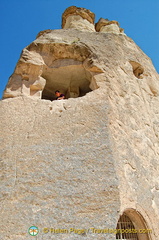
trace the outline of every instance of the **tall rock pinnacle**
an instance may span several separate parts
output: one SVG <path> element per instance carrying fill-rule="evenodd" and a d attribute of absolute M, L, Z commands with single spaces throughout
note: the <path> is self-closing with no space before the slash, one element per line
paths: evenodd
<path fill-rule="evenodd" d="M 72 6 L 62 14 L 62 30 L 45 30 L 40 32 L 35 40 L 23 50 L 14 72 L 10 78 L 4 92 L 3 99 L 0 103 L 1 127 L 1 188 L 1 239 L 28 240 L 35 238 L 39 240 L 50 239 L 66 240 L 85 239 L 90 240 L 114 239 L 158 240 L 159 232 L 159 91 L 159 76 L 152 64 L 150 59 L 124 32 L 117 21 L 100 18 L 98 22 L 94 23 L 95 15 L 89 10 Z M 56 100 L 56 89 L 66 97 L 61 100 Z"/>

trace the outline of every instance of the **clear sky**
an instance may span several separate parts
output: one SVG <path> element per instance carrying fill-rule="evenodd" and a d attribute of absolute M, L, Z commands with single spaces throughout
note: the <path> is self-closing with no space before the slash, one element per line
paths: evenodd
<path fill-rule="evenodd" d="M 36 36 L 40 31 L 48 29 L 61 29 L 61 18 L 62 14 L 66 8 L 73 5 L 79 7 L 83 7 L 88 9 L 95 13 L 96 17 L 96 23 L 100 17 L 109 19 L 110 20 L 116 20 L 120 23 L 120 27 L 124 29 L 126 34 L 133 39 L 136 43 L 152 60 L 152 61 L 158 73 L 159 71 L 159 17 L 159 0 L 0 0 L 0 8 L 1 12 L 0 17 L 1 28 L 0 41 L 1 45 L 0 68 L 0 99 L 10 76 L 13 72 L 22 50 L 25 47 L 35 40 Z"/>

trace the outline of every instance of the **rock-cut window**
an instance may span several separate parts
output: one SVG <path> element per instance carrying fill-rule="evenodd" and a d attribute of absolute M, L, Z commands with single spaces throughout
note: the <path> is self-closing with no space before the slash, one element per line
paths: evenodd
<path fill-rule="evenodd" d="M 139 240 L 138 238 L 137 231 L 134 226 L 132 222 L 129 217 L 125 214 L 124 213 L 121 217 L 120 215 L 119 221 L 118 221 L 116 230 L 117 230 L 116 236 L 116 240 Z"/>

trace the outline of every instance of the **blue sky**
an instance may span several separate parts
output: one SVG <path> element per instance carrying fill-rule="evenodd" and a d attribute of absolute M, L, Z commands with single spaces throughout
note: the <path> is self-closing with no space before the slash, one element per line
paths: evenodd
<path fill-rule="evenodd" d="M 40 31 L 48 29 L 61 29 L 61 18 L 62 14 L 66 8 L 73 5 L 79 7 L 83 7 L 88 9 L 95 13 L 96 17 L 96 23 L 100 17 L 109 19 L 110 20 L 116 20 L 120 23 L 120 27 L 124 28 L 126 34 L 133 39 L 136 43 L 151 59 L 158 73 L 159 73 L 159 63 L 158 59 L 159 53 L 159 0 L 64 0 L 0 0 L 0 8 L 1 12 L 0 16 L 1 30 L 1 35 L 0 40 L 1 46 L 0 69 L 0 99 L 10 76 L 13 72 L 22 50 L 25 47 L 35 40 L 36 36 Z"/>

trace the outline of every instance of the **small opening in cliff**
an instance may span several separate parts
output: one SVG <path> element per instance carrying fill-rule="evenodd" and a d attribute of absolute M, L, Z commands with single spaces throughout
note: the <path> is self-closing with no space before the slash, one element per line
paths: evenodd
<path fill-rule="evenodd" d="M 53 63 L 50 67 L 46 66 L 43 68 L 43 72 L 42 77 L 46 79 L 46 84 L 42 93 L 42 99 L 52 100 L 51 101 L 56 99 L 55 92 L 56 90 L 60 90 L 61 93 L 65 94 L 66 99 L 69 98 L 75 98 L 84 96 L 87 93 L 98 88 L 96 83 L 90 72 L 85 69 L 82 63 L 82 62 L 72 59 L 60 59 L 53 61 Z"/>
<path fill-rule="evenodd" d="M 141 214 L 134 209 L 127 209 L 120 217 L 117 224 L 116 231 L 116 239 L 127 240 L 148 240 L 150 239 L 150 235 L 152 231 L 153 230 L 149 229 L 146 223 L 144 218 L 141 215 Z M 124 230 L 126 231 L 123 231 Z M 145 231 L 146 230 L 148 231 Z"/>
<path fill-rule="evenodd" d="M 132 66 L 134 75 L 136 75 L 134 76 L 140 79 L 141 77 L 142 79 L 142 75 L 144 71 L 144 69 L 140 63 L 133 61 L 129 61 Z"/>
<path fill-rule="evenodd" d="M 117 231 L 119 231 L 116 235 L 116 239 L 129 239 L 138 240 L 138 238 L 137 233 L 132 233 L 128 231 L 126 232 L 120 232 L 122 228 L 123 229 L 127 229 L 125 230 L 134 229 L 135 231 L 135 228 L 132 222 L 129 217 L 125 214 L 123 214 L 120 218 L 117 225 Z"/>

